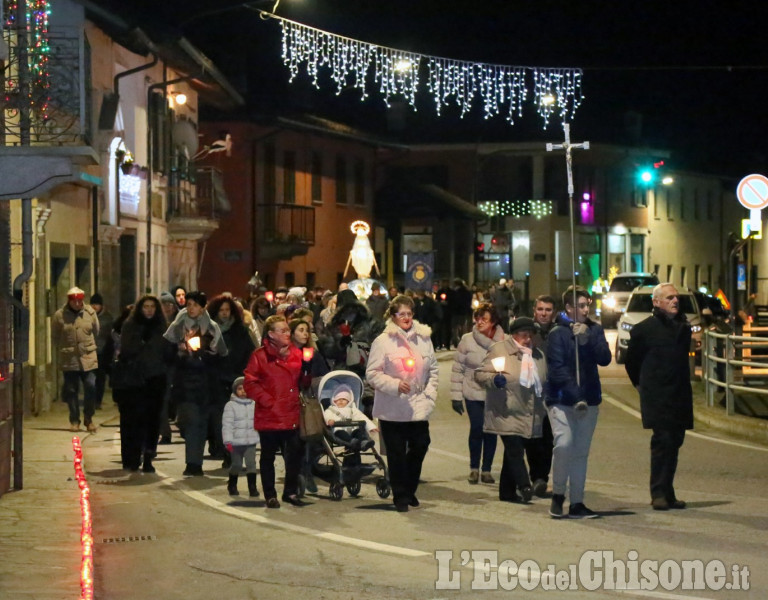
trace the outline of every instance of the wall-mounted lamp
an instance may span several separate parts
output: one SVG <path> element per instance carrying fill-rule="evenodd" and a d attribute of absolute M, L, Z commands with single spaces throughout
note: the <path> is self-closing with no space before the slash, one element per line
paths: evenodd
<path fill-rule="evenodd" d="M 182 105 L 186 104 L 187 100 L 187 96 L 182 92 L 170 92 L 169 99 L 170 103 L 177 105 Z"/>

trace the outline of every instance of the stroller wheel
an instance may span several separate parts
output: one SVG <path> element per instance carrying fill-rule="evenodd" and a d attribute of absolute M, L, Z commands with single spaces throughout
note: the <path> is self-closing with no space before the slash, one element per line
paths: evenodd
<path fill-rule="evenodd" d="M 340 501 L 343 496 L 343 485 L 336 483 L 332 483 L 329 489 L 329 495 L 333 501 Z"/>
<path fill-rule="evenodd" d="M 380 498 L 385 499 L 389 496 L 391 492 L 391 488 L 389 483 L 386 478 L 382 477 L 377 480 L 376 485 L 376 492 Z"/>
<path fill-rule="evenodd" d="M 361 484 L 360 480 L 347 484 L 346 487 L 349 494 L 354 497 L 358 496 L 361 490 Z"/>

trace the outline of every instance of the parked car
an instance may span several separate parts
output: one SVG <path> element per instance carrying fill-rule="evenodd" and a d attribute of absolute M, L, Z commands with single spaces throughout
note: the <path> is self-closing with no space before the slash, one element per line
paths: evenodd
<path fill-rule="evenodd" d="M 616 364 L 624 364 L 631 330 L 634 325 L 642 321 L 651 315 L 653 307 L 652 298 L 653 285 L 638 287 L 630 295 L 625 311 L 619 320 L 617 339 L 615 349 Z M 693 292 L 687 291 L 680 291 L 680 309 L 686 316 L 692 327 L 692 351 L 696 352 L 697 356 L 700 354 L 702 330 L 702 315 Z"/>
<path fill-rule="evenodd" d="M 601 323 L 604 328 L 615 327 L 626 308 L 629 297 L 633 290 L 639 286 L 656 285 L 660 282 L 655 274 L 638 272 L 618 273 L 613 279 L 608 292 L 603 295 L 601 305 Z"/>

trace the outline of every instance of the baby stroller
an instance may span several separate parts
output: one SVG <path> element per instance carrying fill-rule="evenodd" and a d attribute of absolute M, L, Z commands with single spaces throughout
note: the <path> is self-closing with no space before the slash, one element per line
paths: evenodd
<path fill-rule="evenodd" d="M 383 473 L 376 481 L 376 491 L 380 498 L 387 498 L 391 492 L 387 466 L 375 446 L 364 450 L 350 447 L 334 435 L 335 429 L 354 427 L 365 429 L 365 421 L 336 421 L 333 427 L 329 427 L 321 441 L 313 443 L 310 447 L 305 472 L 300 478 L 300 488 L 304 490 L 307 477 L 313 476 L 330 483 L 329 494 L 333 500 L 341 500 L 345 486 L 350 496 L 357 496 L 360 492 L 363 478 L 371 475 L 379 468 Z M 352 388 L 354 405 L 361 410 L 361 399 L 364 387 L 362 379 L 352 371 L 339 370 L 330 372 L 321 379 L 318 389 L 318 398 L 324 409 L 328 407 L 337 387 L 344 384 Z"/>

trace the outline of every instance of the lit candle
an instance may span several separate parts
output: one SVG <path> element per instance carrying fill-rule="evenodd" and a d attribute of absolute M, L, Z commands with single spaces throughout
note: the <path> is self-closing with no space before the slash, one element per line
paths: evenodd
<path fill-rule="evenodd" d="M 448 296 L 444 293 L 440 294 L 440 299 L 443 301 L 445 301 L 447 297 Z"/>
<path fill-rule="evenodd" d="M 403 365 L 405 370 L 409 372 L 413 372 L 415 364 L 415 360 L 412 356 L 407 358 L 403 359 Z"/>
<path fill-rule="evenodd" d="M 312 360 L 314 353 L 314 348 L 310 347 L 305 347 L 302 349 L 303 357 L 304 362 L 308 362 Z"/>
<path fill-rule="evenodd" d="M 271 303 L 273 302 L 274 298 L 274 292 L 272 291 L 266 291 L 265 293 L 265 297 L 268 302 Z"/>
<path fill-rule="evenodd" d="M 493 366 L 496 372 L 500 373 L 504 371 L 505 369 L 506 357 L 500 356 L 491 360 Z"/>
<path fill-rule="evenodd" d="M 199 336 L 195 336 L 187 340 L 187 345 L 190 350 L 195 351 L 199 350 L 201 346 L 201 341 Z"/>

